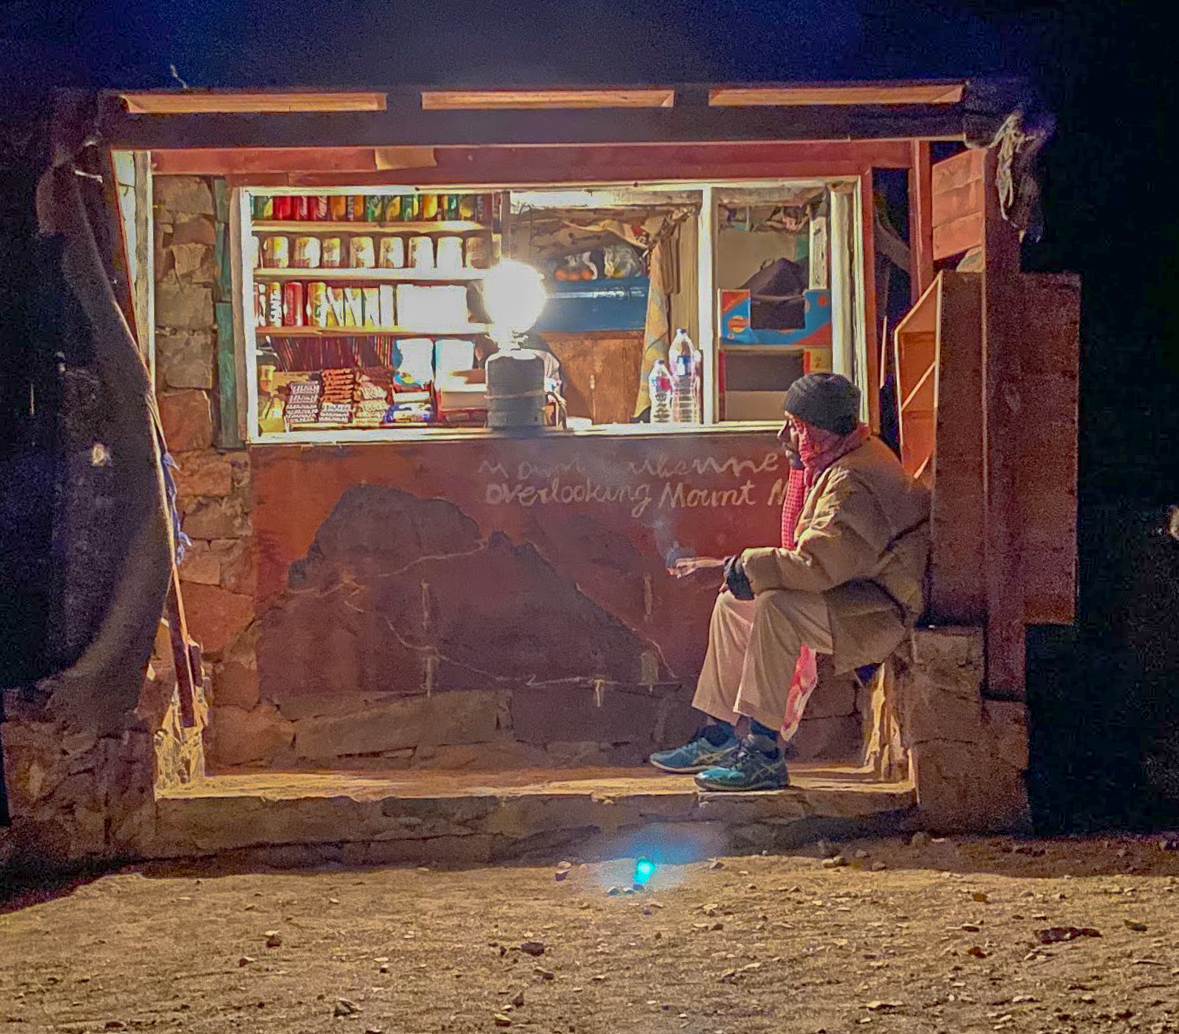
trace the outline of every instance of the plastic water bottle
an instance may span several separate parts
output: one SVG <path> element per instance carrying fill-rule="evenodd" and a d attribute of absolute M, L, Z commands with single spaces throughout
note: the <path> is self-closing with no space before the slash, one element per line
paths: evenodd
<path fill-rule="evenodd" d="M 670 350 L 672 381 L 672 418 L 675 423 L 694 424 L 698 422 L 696 399 L 697 364 L 695 347 L 687 331 L 681 328 L 677 331 Z"/>
<path fill-rule="evenodd" d="M 663 424 L 670 423 L 672 419 L 672 376 L 666 364 L 661 359 L 655 361 L 649 376 L 650 422 Z"/>

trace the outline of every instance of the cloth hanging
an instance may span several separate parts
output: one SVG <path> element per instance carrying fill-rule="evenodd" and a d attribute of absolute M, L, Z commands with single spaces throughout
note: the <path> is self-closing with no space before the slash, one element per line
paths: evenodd
<path fill-rule="evenodd" d="M 797 524 L 807 496 L 819 475 L 836 460 L 862 445 L 871 436 L 867 425 L 861 424 L 848 435 L 844 436 L 818 428 L 796 419 L 794 423 L 799 433 L 801 466 L 790 470 L 782 511 L 781 538 L 783 549 L 794 549 L 797 544 Z M 817 658 L 814 650 L 804 645 L 799 652 L 780 731 L 783 742 L 788 742 L 797 733 L 807 702 L 817 686 Z"/>

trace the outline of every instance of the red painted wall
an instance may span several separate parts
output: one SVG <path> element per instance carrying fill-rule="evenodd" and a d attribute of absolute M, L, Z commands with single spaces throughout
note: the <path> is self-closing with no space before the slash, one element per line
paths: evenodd
<path fill-rule="evenodd" d="M 377 576 L 369 564 L 385 566 L 385 585 L 393 575 L 407 579 L 395 606 L 401 636 L 430 636 L 427 627 L 476 612 L 489 624 L 525 634 L 542 627 L 542 641 L 531 644 L 553 669 L 568 672 L 578 638 L 592 622 L 619 623 L 659 657 L 659 678 L 693 681 L 703 657 L 708 617 L 720 576 L 715 570 L 676 580 L 665 570 L 672 555 L 725 555 L 778 540 L 785 462 L 771 432 L 625 437 L 555 435 L 538 439 L 478 438 L 456 441 L 325 446 L 253 446 L 253 524 L 259 565 L 257 606 L 262 625 L 264 665 L 266 638 L 291 627 L 274 618 L 315 578 L 326 602 Z M 440 585 L 441 614 L 416 625 L 413 572 L 430 570 L 429 581 Z M 421 672 L 407 665 L 403 686 L 396 685 L 401 669 L 389 660 L 380 682 L 389 691 L 420 692 Z M 322 649 L 325 654 L 347 650 L 354 640 L 343 635 Z M 299 672 L 318 665 L 316 651 L 304 652 Z M 433 534 L 463 538 L 451 545 L 431 543 Z M 486 643 L 487 663 L 494 666 L 497 643 Z M 331 678 L 313 680 L 323 692 L 334 692 Z M 485 547 L 493 536 L 500 552 L 490 560 Z M 354 638 L 384 633 L 349 631 Z"/>

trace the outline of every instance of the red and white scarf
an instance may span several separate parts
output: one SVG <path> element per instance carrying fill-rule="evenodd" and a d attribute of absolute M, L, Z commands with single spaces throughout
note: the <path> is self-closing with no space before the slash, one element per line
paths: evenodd
<path fill-rule="evenodd" d="M 793 550 L 797 545 L 797 525 L 807 497 L 821 473 L 837 460 L 860 447 L 870 436 L 868 425 L 861 424 L 847 436 L 816 427 L 792 417 L 799 439 L 799 456 L 804 466 L 790 470 L 782 512 L 781 531 L 782 549 Z M 798 656 L 781 728 L 782 742 L 789 741 L 797 732 L 807 703 L 817 684 L 816 654 L 812 648 L 803 645 Z"/>

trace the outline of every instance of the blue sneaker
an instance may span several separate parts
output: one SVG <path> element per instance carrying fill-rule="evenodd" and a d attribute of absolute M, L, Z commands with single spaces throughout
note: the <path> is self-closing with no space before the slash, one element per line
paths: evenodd
<path fill-rule="evenodd" d="M 705 769 L 696 775 L 695 782 L 700 789 L 711 791 L 746 791 L 780 789 L 790 786 L 789 779 L 782 749 L 768 737 L 751 735 L 746 737 L 729 757 L 716 766 Z"/>
<path fill-rule="evenodd" d="M 691 774 L 701 772 L 708 768 L 726 763 L 730 756 L 738 749 L 740 742 L 732 733 L 725 741 L 718 745 L 711 744 L 701 733 L 695 738 L 683 746 L 654 752 L 648 759 L 649 763 L 662 771 L 679 774 Z"/>

